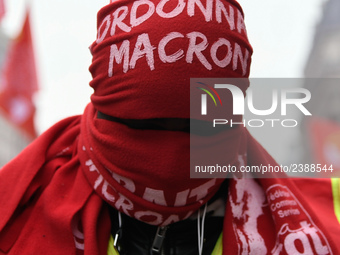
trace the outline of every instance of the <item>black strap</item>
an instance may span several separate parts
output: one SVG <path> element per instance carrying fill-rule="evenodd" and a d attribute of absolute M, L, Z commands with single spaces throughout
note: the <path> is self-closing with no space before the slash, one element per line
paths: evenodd
<path fill-rule="evenodd" d="M 231 128 L 227 125 L 218 125 L 214 128 L 211 122 L 193 119 L 171 118 L 165 118 L 143 119 L 125 119 L 119 118 L 112 116 L 107 115 L 99 111 L 98 110 L 97 117 L 99 119 L 103 119 L 123 124 L 129 127 L 134 129 L 149 130 L 159 130 L 180 131 L 202 136 L 211 136 L 219 133 L 226 130 Z"/>
<path fill-rule="evenodd" d="M 126 125 L 133 129 L 166 130 L 179 131 L 190 132 L 190 119 L 171 118 L 139 119 L 124 119 L 111 116 L 105 114 L 99 111 L 98 110 L 97 117 L 100 119 L 105 119 L 111 121 L 112 121 Z"/>

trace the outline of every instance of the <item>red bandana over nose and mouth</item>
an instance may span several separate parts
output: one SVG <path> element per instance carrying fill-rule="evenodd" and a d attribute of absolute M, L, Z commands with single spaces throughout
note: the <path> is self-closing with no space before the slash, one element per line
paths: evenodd
<path fill-rule="evenodd" d="M 95 91 L 91 99 L 96 109 L 108 115 L 128 119 L 169 118 L 189 118 L 189 79 L 196 77 L 248 77 L 250 68 L 252 49 L 248 41 L 244 22 L 242 9 L 236 1 L 224 1 L 220 0 L 212 1 L 185 0 L 172 1 L 166 0 L 156 1 L 144 0 L 136 1 L 118 0 L 103 8 L 98 14 L 98 30 L 97 39 L 91 47 L 93 62 L 90 68 L 93 78 L 91 85 Z"/>

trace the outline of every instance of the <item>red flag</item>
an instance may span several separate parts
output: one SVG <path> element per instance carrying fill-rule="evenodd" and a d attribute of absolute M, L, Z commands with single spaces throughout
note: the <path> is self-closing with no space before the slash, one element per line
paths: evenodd
<path fill-rule="evenodd" d="M 0 0 L 0 22 L 3 17 L 5 13 L 5 9 L 4 0 Z"/>
<path fill-rule="evenodd" d="M 309 122 L 309 127 L 311 140 L 312 152 L 313 159 L 315 164 L 322 164 L 322 167 L 332 168 L 337 172 L 340 168 L 340 124 L 329 120 L 315 118 Z"/>
<path fill-rule="evenodd" d="M 22 31 L 17 38 L 12 41 L 7 54 L 3 67 L 2 75 L 0 83 L 0 106 L 3 110 L 10 121 L 16 125 L 28 135 L 32 138 L 36 137 L 36 132 L 34 126 L 34 121 L 35 107 L 33 103 L 33 94 L 37 91 L 38 87 L 37 77 L 32 40 L 29 17 L 29 12 L 27 12 Z"/>

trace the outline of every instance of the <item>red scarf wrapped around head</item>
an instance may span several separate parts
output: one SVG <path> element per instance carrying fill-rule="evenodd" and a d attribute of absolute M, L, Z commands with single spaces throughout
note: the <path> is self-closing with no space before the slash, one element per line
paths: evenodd
<path fill-rule="evenodd" d="M 170 1 L 166 0 L 158 1 L 140 1 L 118 0 L 100 10 L 98 14 L 98 32 L 97 39 L 91 46 L 93 61 L 90 68 L 93 78 L 90 84 L 95 91 L 91 98 L 92 102 L 96 109 L 108 115 L 126 119 L 175 118 L 190 118 L 189 106 L 190 78 L 207 77 L 249 77 L 252 49 L 248 41 L 241 7 L 235 0 L 197 1 Z"/>
<path fill-rule="evenodd" d="M 110 231 L 109 205 L 130 216 L 153 225 L 166 225 L 187 218 L 211 198 L 220 187 L 223 179 L 189 179 L 189 133 L 178 131 L 133 129 L 124 124 L 97 118 L 98 111 L 115 118 L 130 120 L 169 118 L 190 119 L 189 104 L 189 79 L 195 77 L 248 77 L 249 73 L 252 50 L 247 38 L 241 7 L 236 1 L 162 0 L 141 0 L 137 1 L 117 0 L 104 7 L 98 14 L 98 37 L 91 47 L 93 62 L 90 68 L 93 78 L 91 85 L 95 91 L 83 115 L 64 120 L 52 127 L 0 171 L 0 254 L 75 254 L 102 255 L 106 253 Z M 223 254 L 338 254 L 339 250 L 334 240 L 340 233 L 336 218 L 332 213 L 331 192 L 327 181 L 323 181 L 322 199 L 311 199 L 299 191 L 291 179 L 267 179 L 235 178 L 230 181 L 223 231 Z M 246 129 L 238 128 L 219 133 L 214 139 L 226 141 L 230 145 L 225 152 L 231 165 L 276 164 L 266 151 L 252 138 Z M 331 205 L 315 209 L 310 206 L 322 201 Z M 311 187 L 302 180 L 300 186 L 307 190 Z"/>

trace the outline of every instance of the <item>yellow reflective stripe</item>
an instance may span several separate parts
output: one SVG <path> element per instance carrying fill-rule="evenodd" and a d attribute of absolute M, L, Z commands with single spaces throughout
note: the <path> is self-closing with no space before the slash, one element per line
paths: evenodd
<path fill-rule="evenodd" d="M 222 239 L 223 233 L 221 233 L 218 239 L 214 248 L 214 250 L 213 250 L 211 255 L 222 255 L 222 250 L 223 246 Z"/>
<path fill-rule="evenodd" d="M 338 178 L 333 178 L 331 179 L 332 187 L 333 198 L 334 208 L 335 214 L 337 218 L 339 223 L 340 223 L 340 179 Z"/>
<path fill-rule="evenodd" d="M 221 233 L 217 241 L 213 251 L 211 255 L 222 255 L 222 250 L 223 246 L 222 241 L 222 233 Z M 110 237 L 108 245 L 107 255 L 120 255 L 114 247 L 114 242 L 113 237 L 111 234 Z"/>
<path fill-rule="evenodd" d="M 114 240 L 112 235 L 110 235 L 110 237 L 108 245 L 107 255 L 119 255 L 118 251 L 114 248 Z"/>

